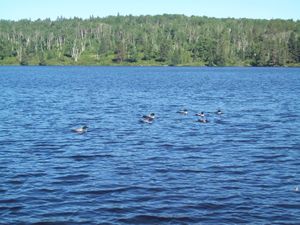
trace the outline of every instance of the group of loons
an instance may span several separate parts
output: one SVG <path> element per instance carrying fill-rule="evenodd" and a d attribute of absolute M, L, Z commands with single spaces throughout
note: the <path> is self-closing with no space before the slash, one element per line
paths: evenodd
<path fill-rule="evenodd" d="M 140 122 L 145 123 L 151 124 L 155 119 L 155 113 L 151 113 L 147 115 L 143 115 L 141 119 L 140 118 Z M 201 113 L 197 113 L 194 115 L 200 118 L 195 122 L 204 123 L 208 123 L 208 121 L 204 112 L 199 112 Z M 72 129 L 72 131 L 78 134 L 82 134 L 87 132 L 88 128 L 89 127 L 85 125 L 74 129 Z M 187 109 L 183 109 L 176 112 L 182 115 L 186 115 L 188 114 L 188 110 Z M 224 113 L 219 109 L 215 112 L 218 115 L 220 115 Z"/>
<path fill-rule="evenodd" d="M 140 120 L 140 122 L 145 123 L 150 123 L 150 124 L 154 121 L 155 117 L 155 113 L 151 113 L 148 115 L 144 115 Z M 208 123 L 208 121 L 205 116 L 206 116 L 204 112 L 199 112 L 201 113 L 197 113 L 194 115 L 200 118 L 195 122 L 204 123 Z M 83 134 L 87 132 L 88 126 L 85 125 L 78 128 L 73 129 L 72 131 L 78 134 Z M 177 112 L 178 113 L 183 115 L 187 115 L 188 114 L 188 110 L 184 109 Z M 219 109 L 214 113 L 218 115 L 220 115 L 224 113 Z M 295 192 L 299 192 L 299 186 L 296 186 L 294 190 Z"/>
<path fill-rule="evenodd" d="M 143 115 L 141 119 L 140 118 L 140 122 L 144 123 L 148 123 L 151 124 L 155 119 L 155 113 L 151 113 L 148 115 Z M 197 113 L 194 115 L 200 118 L 195 122 L 204 123 L 208 123 L 208 121 L 204 112 L 199 112 L 201 113 Z M 72 131 L 78 134 L 83 134 L 87 132 L 88 126 L 85 125 L 78 128 L 73 129 Z M 182 110 L 176 112 L 183 115 L 187 115 L 188 114 L 188 110 L 186 109 L 184 109 Z M 224 113 L 219 109 L 214 113 L 218 115 L 220 115 Z M 294 190 L 295 192 L 299 192 L 300 189 L 299 186 L 296 186 Z"/>
<path fill-rule="evenodd" d="M 140 122 L 145 123 L 150 123 L 150 124 L 154 121 L 155 117 L 155 113 L 151 113 L 148 115 L 144 115 L 140 120 Z M 208 119 L 207 121 L 206 116 L 204 112 L 199 112 L 201 113 L 197 113 L 194 115 L 200 118 L 195 122 L 204 123 L 208 123 Z M 186 109 L 181 110 L 177 111 L 177 113 L 184 115 L 186 115 L 188 114 L 188 110 Z M 215 112 L 218 115 L 220 115 L 224 113 L 219 109 Z"/>

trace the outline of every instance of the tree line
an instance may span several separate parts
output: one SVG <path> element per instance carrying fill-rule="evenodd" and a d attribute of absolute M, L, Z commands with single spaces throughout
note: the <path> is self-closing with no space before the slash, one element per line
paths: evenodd
<path fill-rule="evenodd" d="M 274 19 L 270 20 L 252 19 L 239 19 L 227 18 L 222 19 L 203 17 L 165 14 L 154 16 L 111 16 L 103 18 L 92 17 L 88 19 L 74 18 L 68 19 L 60 17 L 55 20 L 46 19 L 33 21 L 24 19 L 18 21 L 0 20 L 0 65 L 18 64 L 23 65 L 167 65 L 224 66 L 231 65 L 254 66 L 273 66 L 300 65 L 300 21 Z"/>

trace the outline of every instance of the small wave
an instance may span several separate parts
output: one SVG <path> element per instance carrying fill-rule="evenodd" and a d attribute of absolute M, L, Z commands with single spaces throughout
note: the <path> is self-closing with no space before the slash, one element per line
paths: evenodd
<path fill-rule="evenodd" d="M 220 204 L 212 203 L 206 202 L 208 203 L 201 203 L 195 206 L 195 208 L 199 210 L 199 209 L 203 210 L 201 209 L 210 210 L 219 210 L 223 209 L 227 207 L 225 204 Z"/>
<path fill-rule="evenodd" d="M 274 150 L 278 151 L 283 150 L 290 150 L 299 149 L 297 148 L 296 148 L 288 146 L 269 146 L 262 148 L 265 150 Z"/>
<path fill-rule="evenodd" d="M 0 199 L 0 204 L 3 203 L 7 204 L 14 203 L 18 203 L 18 200 L 16 199 Z"/>
<path fill-rule="evenodd" d="M 164 190 L 164 189 L 157 187 L 144 187 L 134 186 L 130 186 L 128 187 L 124 187 L 103 189 L 89 190 L 85 191 L 81 191 L 71 192 L 72 194 L 79 195 L 101 195 L 113 193 L 121 193 L 131 191 L 137 191 L 142 190 L 152 192 L 159 192 Z"/>
<path fill-rule="evenodd" d="M 184 146 L 180 147 L 177 147 L 173 149 L 177 151 L 183 151 L 188 152 L 191 151 L 189 152 L 198 151 L 200 150 L 200 148 L 192 146 Z"/>
<path fill-rule="evenodd" d="M 147 215 L 138 215 L 128 218 L 122 218 L 118 220 L 118 221 L 122 223 L 133 224 L 161 224 L 162 222 L 177 223 L 192 223 L 196 222 L 195 219 L 188 217 L 171 217 L 165 216 Z"/>
<path fill-rule="evenodd" d="M 19 211 L 24 208 L 21 206 L 10 206 L 12 207 L 8 206 L 0 206 L 0 212 L 3 211 L 9 211 L 14 212 Z"/>
<path fill-rule="evenodd" d="M 70 158 L 76 161 L 83 161 L 87 160 L 87 161 L 91 160 L 95 160 L 101 158 L 110 158 L 114 157 L 113 155 L 109 154 L 99 154 L 97 155 L 78 155 L 70 156 Z"/>
<path fill-rule="evenodd" d="M 51 221 L 47 222 L 37 222 L 31 224 L 33 225 L 56 225 L 58 224 L 63 225 L 67 225 L 74 224 L 70 221 L 62 221 L 56 220 L 52 222 Z M 77 224 L 79 223 L 74 223 Z"/>
<path fill-rule="evenodd" d="M 166 156 L 152 156 L 148 158 L 145 159 L 152 161 L 156 161 L 165 160 L 166 158 Z"/>
<path fill-rule="evenodd" d="M 60 180 L 66 181 L 71 180 L 81 180 L 89 177 L 89 175 L 85 174 L 78 174 L 76 175 L 69 175 L 56 177 L 55 179 Z"/>
<path fill-rule="evenodd" d="M 83 182 L 90 176 L 87 174 L 78 174 L 76 175 L 68 175 L 55 177 L 53 182 L 51 183 L 54 185 L 67 185 L 65 184 L 74 185 L 79 184 Z"/>
<path fill-rule="evenodd" d="M 1 140 L 0 143 L 1 146 L 5 146 L 12 145 L 18 142 L 14 140 Z"/>
<path fill-rule="evenodd" d="M 238 190 L 243 189 L 241 187 L 237 186 L 223 186 L 223 189 L 228 190 Z M 238 182 L 240 181 L 236 181 L 234 182 Z"/>
<path fill-rule="evenodd" d="M 123 187 L 119 188 L 105 189 L 101 189 L 91 190 L 83 191 L 71 192 L 72 194 L 79 195 L 101 195 L 113 193 L 120 193 L 129 191 L 133 189 L 133 187 Z"/>
<path fill-rule="evenodd" d="M 21 180 L 11 179 L 13 180 L 9 180 L 8 183 L 15 185 L 21 185 L 25 183 L 25 180 Z"/>
<path fill-rule="evenodd" d="M 46 188 L 41 188 L 36 190 L 38 192 L 51 193 L 52 193 L 58 190 Z"/>
<path fill-rule="evenodd" d="M 171 149 L 175 146 L 172 144 L 161 144 L 159 147 L 166 149 Z"/>
<path fill-rule="evenodd" d="M 186 174 L 191 173 L 199 173 L 203 172 L 202 170 L 192 169 L 159 169 L 161 168 L 154 170 L 159 173 L 182 173 Z"/>
<path fill-rule="evenodd" d="M 34 143 L 34 146 L 33 144 L 32 149 L 36 150 L 51 151 L 59 150 L 64 149 L 62 148 L 69 146 L 66 144 L 51 144 L 47 142 L 49 141 L 41 141 L 43 142 L 38 142 Z"/>
<path fill-rule="evenodd" d="M 34 172 L 32 173 L 20 173 L 14 176 L 13 178 L 16 179 L 22 178 L 37 177 L 41 177 L 47 175 L 47 173 L 41 172 Z"/>
<path fill-rule="evenodd" d="M 285 155 L 279 154 L 275 155 L 276 154 L 272 155 L 256 155 L 252 156 L 253 158 L 262 159 L 269 160 L 276 159 L 280 159 L 286 157 Z"/>
<path fill-rule="evenodd" d="M 129 213 L 135 210 L 138 210 L 138 208 L 130 207 L 131 208 L 123 207 L 101 207 L 95 210 L 95 211 L 103 213 L 103 212 L 114 213 Z"/>
<path fill-rule="evenodd" d="M 299 204 L 295 204 L 297 203 L 293 204 L 276 204 L 275 206 L 280 208 L 287 209 L 299 209 Z"/>
<path fill-rule="evenodd" d="M 77 214 L 77 211 L 72 212 L 66 211 L 62 211 L 64 212 L 46 212 L 39 215 L 46 218 L 53 217 L 51 218 L 55 217 L 53 218 L 58 217 L 71 217 Z"/>

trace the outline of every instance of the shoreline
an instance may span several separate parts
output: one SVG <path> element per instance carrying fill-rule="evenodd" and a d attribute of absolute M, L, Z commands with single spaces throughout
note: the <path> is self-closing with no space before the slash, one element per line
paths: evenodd
<path fill-rule="evenodd" d="M 40 65 L 32 64 L 28 65 L 12 64 L 0 64 L 0 67 L 10 67 L 8 66 L 17 67 L 61 67 L 65 66 L 67 67 L 71 66 L 76 67 L 123 67 L 179 67 L 177 68 L 184 67 L 189 67 L 210 68 L 228 68 L 232 67 L 247 68 L 299 68 L 300 64 L 298 65 L 289 65 L 277 66 L 279 65 L 273 66 L 266 66 L 268 65 L 262 66 L 241 65 L 228 65 L 216 66 L 196 65 L 138 65 L 118 64 L 111 64 L 107 65 L 95 64 L 58 64 Z"/>

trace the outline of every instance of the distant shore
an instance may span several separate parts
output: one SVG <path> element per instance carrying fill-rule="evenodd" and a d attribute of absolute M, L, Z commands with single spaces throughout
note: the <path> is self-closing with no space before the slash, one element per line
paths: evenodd
<path fill-rule="evenodd" d="M 300 67 L 300 63 L 296 64 L 290 64 L 279 66 L 278 65 L 272 66 L 268 66 L 266 65 L 262 66 L 242 65 L 239 64 L 235 65 L 214 65 L 212 66 L 200 64 L 188 64 L 176 65 L 156 64 L 127 64 L 129 63 L 119 64 L 43 64 L 45 65 L 33 64 L 23 65 L 19 64 L 15 63 L 17 64 L 0 64 L 0 68 L 2 66 L 18 66 L 22 67 L 33 66 L 37 66 L 41 67 L 46 66 L 97 66 L 102 67 L 100 66 L 107 67 L 124 67 L 122 66 L 129 67 L 213 67 L 251 67 L 255 68 L 256 67 L 272 67 L 276 68 L 276 67 L 280 68 L 289 67 L 291 68 L 296 67 Z"/>
<path fill-rule="evenodd" d="M 278 66 L 286 66 L 291 67 L 300 65 L 300 34 L 299 29 L 300 21 L 284 20 L 235 19 L 231 18 L 221 19 L 195 16 L 173 15 L 166 14 L 155 16 L 113 16 L 102 18 L 81 19 L 77 18 L 70 19 L 60 18 L 54 21 L 48 19 L 32 21 L 28 20 L 12 21 L 0 20 L 0 65 L 87 65 L 110 66 L 265 66 L 269 67 Z"/>

